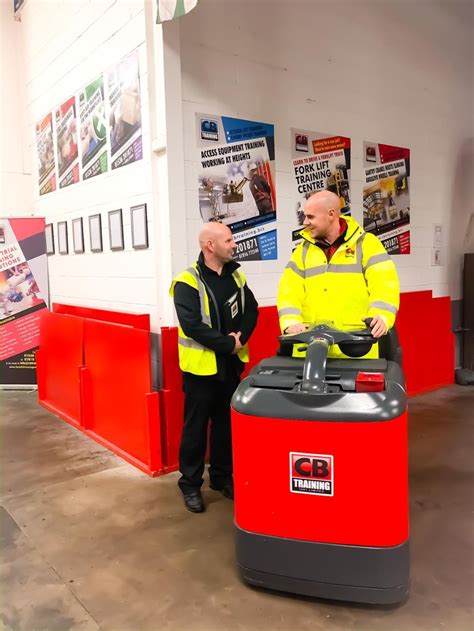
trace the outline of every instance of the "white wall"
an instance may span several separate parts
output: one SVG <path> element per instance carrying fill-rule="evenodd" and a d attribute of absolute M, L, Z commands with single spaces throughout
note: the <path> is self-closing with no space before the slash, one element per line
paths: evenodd
<path fill-rule="evenodd" d="M 0 163 L 0 216 L 32 215 L 30 161 L 23 126 L 25 105 L 24 94 L 24 75 L 23 56 L 20 44 L 21 39 L 21 24 L 13 19 L 13 3 L 8 0 L 0 0 Z"/>
<path fill-rule="evenodd" d="M 432 289 L 435 296 L 450 295 L 452 299 L 460 298 L 460 263 L 463 239 L 472 210 L 472 196 L 459 192 L 459 180 L 472 179 L 472 162 L 467 162 L 469 138 L 473 136 L 472 31 L 472 5 L 470 1 L 400 0 L 201 0 L 197 8 L 180 20 L 185 170 L 188 263 L 197 255 L 197 233 L 201 224 L 198 203 L 198 167 L 194 123 L 194 112 L 213 113 L 275 124 L 277 209 L 279 259 L 275 262 L 249 262 L 242 265 L 261 305 L 275 304 L 278 278 L 291 252 L 291 230 L 294 226 L 293 184 L 290 169 L 290 127 L 344 135 L 352 138 L 352 210 L 357 220 L 362 222 L 362 141 L 367 140 L 411 148 L 411 226 L 412 254 L 394 257 L 404 291 Z M 439 267 L 431 267 L 432 223 L 443 223 L 445 264 Z"/>
<path fill-rule="evenodd" d="M 333 0 L 202 0 L 190 14 L 162 28 L 154 24 L 156 0 L 29 0 L 23 10 L 21 24 L 12 21 L 10 0 L 2 0 L 2 93 L 7 89 L 9 98 L 0 100 L 4 122 L 0 170 L 4 176 L 6 163 L 18 174 L 8 187 L 9 204 L 2 193 L 2 207 L 12 208 L 11 214 L 25 214 L 24 208 L 55 223 L 83 216 L 87 253 L 49 256 L 52 301 L 152 314 L 153 331 L 175 322 L 167 290 L 172 276 L 197 257 L 197 235 L 201 222 L 198 204 L 198 167 L 193 113 L 201 111 L 275 123 L 279 254 L 277 262 L 245 262 L 244 269 L 261 305 L 274 304 L 279 276 L 290 254 L 294 193 L 290 155 L 290 127 L 346 135 L 352 138 L 352 207 L 357 220 L 362 220 L 361 141 L 368 140 L 411 147 L 411 181 L 412 255 L 395 257 L 404 291 L 430 289 L 436 294 L 460 298 L 460 257 L 472 207 L 472 37 L 471 2 L 460 0 Z M 137 47 L 140 55 L 144 160 L 44 196 L 38 196 L 34 123 L 96 76 Z M 132 251 L 129 207 L 143 201 L 149 205 L 150 250 Z M 126 251 L 109 252 L 106 211 L 123 208 Z M 104 253 L 89 253 L 88 215 L 102 212 Z M 444 224 L 445 266 L 431 267 L 432 223 Z"/>
<path fill-rule="evenodd" d="M 155 254 L 150 139 L 150 126 L 144 0 L 29 0 L 22 12 L 22 45 L 25 57 L 26 79 L 26 129 L 32 161 L 33 183 L 33 208 L 36 215 L 45 216 L 47 223 L 68 220 L 69 238 L 69 256 L 56 254 L 48 258 L 52 301 L 107 309 L 151 313 L 154 331 L 158 327 Z M 134 49 L 139 51 L 142 112 L 143 159 L 135 163 L 40 197 L 37 184 L 37 168 L 34 124 L 49 112 Z M 130 206 L 145 202 L 148 206 L 150 249 L 133 250 L 131 245 Z M 125 250 L 111 252 L 109 246 L 108 211 L 122 207 L 124 224 Z M 101 212 L 104 253 L 91 253 L 89 249 L 89 235 L 88 216 Z M 72 250 L 72 219 L 83 216 L 86 254 L 74 254 Z"/>

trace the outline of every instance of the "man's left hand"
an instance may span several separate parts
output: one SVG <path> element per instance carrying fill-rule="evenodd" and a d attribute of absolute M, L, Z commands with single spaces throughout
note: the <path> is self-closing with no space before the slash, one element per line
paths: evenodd
<path fill-rule="evenodd" d="M 380 315 L 378 315 L 373 317 L 370 324 L 372 337 L 379 338 L 387 333 L 388 329 L 387 325 L 384 318 Z"/>

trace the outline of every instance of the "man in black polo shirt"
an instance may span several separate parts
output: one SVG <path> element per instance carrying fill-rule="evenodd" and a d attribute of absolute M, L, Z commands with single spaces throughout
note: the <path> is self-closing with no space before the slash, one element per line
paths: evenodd
<path fill-rule="evenodd" d="M 247 285 L 239 264 L 232 260 L 236 245 L 230 229 L 223 224 L 211 222 L 203 226 L 199 236 L 201 252 L 196 263 L 175 278 L 170 292 L 173 297 L 179 322 L 178 348 L 185 396 L 184 424 L 179 456 L 181 477 L 178 483 L 183 494 L 186 508 L 192 512 L 202 512 L 206 509 L 201 494 L 207 438 L 208 421 L 211 420 L 210 444 L 210 487 L 233 500 L 232 455 L 230 413 L 230 402 L 248 357 L 247 342 L 256 325 L 258 314 L 258 306 L 253 294 Z"/>

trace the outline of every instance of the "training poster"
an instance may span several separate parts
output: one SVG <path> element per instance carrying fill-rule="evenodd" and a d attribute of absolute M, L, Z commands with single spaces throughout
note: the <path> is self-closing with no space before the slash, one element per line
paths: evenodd
<path fill-rule="evenodd" d="M 363 203 L 363 227 L 366 232 L 371 232 L 378 236 L 389 254 L 410 254 L 410 149 L 370 142 L 363 142 L 364 170 Z"/>
<path fill-rule="evenodd" d="M 35 125 L 36 135 L 36 141 L 38 161 L 39 194 L 43 195 L 56 190 L 56 176 L 54 152 L 53 136 L 52 113 L 50 112 L 39 122 Z"/>
<path fill-rule="evenodd" d="M 42 311 L 47 308 L 48 296 L 48 282 L 45 228 L 45 221 L 41 218 L 21 218 L 17 219 L 0 219 L 0 383 L 1 387 L 36 385 L 36 365 L 35 352 L 39 345 L 39 319 Z"/>
<path fill-rule="evenodd" d="M 108 71 L 109 126 L 111 155 L 111 168 L 115 169 L 142 159 L 143 155 L 142 145 L 141 108 L 138 51 L 134 51 Z"/>
<path fill-rule="evenodd" d="M 75 96 L 70 98 L 59 107 L 55 111 L 58 166 L 59 188 L 64 188 L 79 181 L 79 165 L 77 135 L 77 122 Z"/>
<path fill-rule="evenodd" d="M 274 125 L 214 115 L 196 114 L 196 128 L 199 157 L 198 181 L 200 214 L 203 222 L 216 221 L 229 225 L 237 245 L 235 260 L 240 261 L 275 260 L 277 256 L 275 170 Z"/>
<path fill-rule="evenodd" d="M 330 135 L 326 133 L 314 132 L 292 128 L 291 133 L 292 168 L 295 196 L 295 212 L 297 228 L 293 231 L 292 238 L 294 247 L 300 239 L 298 232 L 303 228 L 305 202 L 313 191 L 329 190 L 337 194 L 339 198 L 342 215 L 350 215 L 350 180 L 351 158 L 351 139 L 343 136 Z"/>
<path fill-rule="evenodd" d="M 80 125 L 80 149 L 82 172 L 82 179 L 86 180 L 106 172 L 108 168 L 107 153 L 107 128 L 105 114 L 104 87 L 103 76 L 101 76 L 81 90 L 78 96 Z"/>

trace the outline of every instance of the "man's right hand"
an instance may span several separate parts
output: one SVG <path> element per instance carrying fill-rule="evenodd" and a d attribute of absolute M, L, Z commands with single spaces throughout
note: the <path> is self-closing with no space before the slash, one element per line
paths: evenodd
<path fill-rule="evenodd" d="M 303 332 L 307 330 L 308 329 L 307 325 L 306 325 L 302 323 L 298 323 L 291 325 L 285 329 L 284 333 L 287 335 L 291 335 Z"/>
<path fill-rule="evenodd" d="M 233 352 L 232 350 L 232 354 L 237 354 L 243 347 L 243 346 L 240 341 L 240 337 L 241 333 L 240 331 L 236 333 L 232 332 L 228 334 L 233 337 L 235 340 L 235 346 Z"/>

